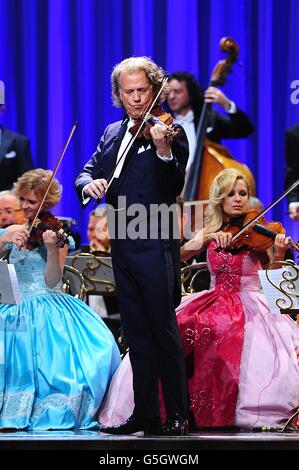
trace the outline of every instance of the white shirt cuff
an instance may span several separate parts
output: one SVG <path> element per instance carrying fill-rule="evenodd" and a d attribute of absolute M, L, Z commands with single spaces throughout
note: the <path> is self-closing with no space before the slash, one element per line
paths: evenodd
<path fill-rule="evenodd" d="M 237 109 L 236 104 L 232 101 L 230 101 L 230 106 L 227 111 L 227 113 L 231 114 L 235 114 L 237 113 Z"/>
<path fill-rule="evenodd" d="M 165 162 L 167 162 L 167 163 L 172 161 L 173 160 L 173 156 L 172 153 L 170 157 L 168 157 L 162 156 L 157 153 L 159 152 L 156 152 L 159 159 Z"/>
<path fill-rule="evenodd" d="M 85 185 L 82 190 L 82 204 L 85 205 L 91 200 L 91 197 L 89 196 L 85 196 L 84 191 L 84 190 L 87 185 Z"/>

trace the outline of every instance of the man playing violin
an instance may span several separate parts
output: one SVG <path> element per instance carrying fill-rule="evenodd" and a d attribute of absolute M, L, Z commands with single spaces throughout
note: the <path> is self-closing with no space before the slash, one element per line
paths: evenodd
<path fill-rule="evenodd" d="M 140 123 L 159 91 L 159 103 L 166 99 L 167 89 L 161 89 L 164 73 L 153 61 L 146 57 L 135 57 L 124 60 L 114 68 L 112 75 L 113 98 L 116 106 L 124 107 L 126 114 L 122 122 L 113 123 L 107 127 L 95 152 L 76 180 L 76 189 L 84 205 L 92 198 L 100 199 L 107 193 L 107 202 L 115 209 L 116 225 L 121 223 L 123 208 L 119 203 L 121 196 L 126 198 L 127 208 L 138 203 L 145 209 L 146 235 L 131 238 L 127 232 L 125 237 L 112 236 L 116 229 L 109 224 L 113 265 L 125 339 L 129 347 L 133 370 L 135 408 L 132 416 L 121 425 L 102 429 L 103 433 L 130 434 L 140 431 L 150 434 L 183 435 L 188 430 L 185 374 L 183 352 L 175 315 L 175 308 L 180 301 L 179 235 L 176 240 L 173 233 L 163 234 L 161 219 L 158 223 L 156 236 L 152 237 L 148 230 L 151 221 L 150 206 L 164 204 L 167 208 L 174 203 L 184 184 L 185 168 L 188 157 L 188 142 L 183 129 L 174 141 L 166 137 L 168 129 L 158 123 L 150 128 L 151 140 L 136 138 L 128 151 L 127 147 L 132 141 L 131 128 Z M 166 422 L 161 426 L 158 389 L 159 379 L 162 386 L 167 416 Z M 127 216 L 124 223 L 128 226 L 133 217 Z"/>

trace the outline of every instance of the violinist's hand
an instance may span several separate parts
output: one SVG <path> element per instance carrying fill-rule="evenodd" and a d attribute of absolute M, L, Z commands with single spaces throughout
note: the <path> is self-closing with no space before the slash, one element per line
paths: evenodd
<path fill-rule="evenodd" d="M 167 139 L 165 138 L 167 133 L 167 128 L 159 124 L 155 124 L 150 130 L 151 135 L 158 154 L 162 157 L 166 157 L 170 158 L 172 157 L 171 150 L 171 146 Z"/>
<path fill-rule="evenodd" d="M 43 240 L 44 244 L 48 251 L 54 248 L 57 249 L 58 238 L 55 232 L 51 230 L 46 230 L 42 235 Z"/>
<path fill-rule="evenodd" d="M 94 180 L 88 184 L 83 188 L 83 193 L 87 196 L 89 196 L 95 199 L 101 199 L 104 197 L 108 184 L 106 180 L 102 178 L 103 179 L 98 179 Z"/>
<path fill-rule="evenodd" d="M 273 250 L 274 259 L 277 261 L 282 261 L 284 258 L 286 250 L 289 248 L 290 237 L 288 237 L 284 234 L 278 234 L 277 236 L 276 234 Z"/>
<path fill-rule="evenodd" d="M 231 101 L 228 98 L 222 91 L 215 87 L 211 86 L 205 91 L 204 95 L 205 101 L 208 103 L 215 103 L 221 106 L 227 111 L 229 110 L 231 105 Z"/>
<path fill-rule="evenodd" d="M 5 242 L 11 242 L 18 246 L 20 248 L 23 246 L 25 246 L 28 239 L 29 234 L 26 226 L 24 225 L 18 225 L 14 224 L 9 226 L 5 229 L 5 233 L 4 238 L 5 238 Z"/>
<path fill-rule="evenodd" d="M 230 232 L 226 232 L 221 231 L 214 233 L 212 233 L 208 234 L 207 237 L 208 241 L 210 241 L 215 240 L 218 246 L 219 246 L 222 248 L 226 248 L 229 244 L 232 238 L 232 234 Z"/>

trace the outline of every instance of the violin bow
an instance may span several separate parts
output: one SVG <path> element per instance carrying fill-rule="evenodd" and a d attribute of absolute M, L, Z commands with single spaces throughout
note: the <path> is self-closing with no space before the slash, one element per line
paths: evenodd
<path fill-rule="evenodd" d="M 253 225 L 254 225 L 257 220 L 265 214 L 271 209 L 287 195 L 294 189 L 299 185 L 299 179 L 298 179 L 269 205 L 260 213 L 244 225 L 232 238 L 230 242 L 231 243 L 233 242 L 249 228 Z"/>
<path fill-rule="evenodd" d="M 168 75 L 163 77 L 163 80 L 160 88 L 158 92 L 153 100 L 148 106 L 144 112 L 144 116 L 140 125 L 135 135 L 132 135 L 132 137 L 126 146 L 122 153 L 120 157 L 113 168 L 107 179 L 108 184 L 105 192 L 106 194 L 109 188 L 112 183 L 115 172 L 118 166 L 122 160 L 127 154 L 131 148 L 137 137 L 142 128 L 149 118 L 152 110 L 156 104 L 160 95 L 168 81 Z M 100 198 L 97 198 L 92 205 L 96 205 L 100 200 Z"/>
<path fill-rule="evenodd" d="M 30 234 L 33 228 L 40 213 L 45 200 L 48 193 L 53 180 L 57 172 L 61 162 L 65 154 L 73 135 L 77 126 L 77 121 L 75 121 L 70 132 L 67 140 L 62 151 L 54 170 L 50 179 L 44 195 L 38 207 L 38 209 L 34 218 L 28 230 L 29 234 Z"/>

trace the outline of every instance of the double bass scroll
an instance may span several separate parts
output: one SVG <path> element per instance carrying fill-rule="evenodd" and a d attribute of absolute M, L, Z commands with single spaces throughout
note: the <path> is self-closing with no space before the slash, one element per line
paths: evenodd
<path fill-rule="evenodd" d="M 235 159 L 224 146 L 210 141 L 205 138 L 210 104 L 204 101 L 198 126 L 196 132 L 196 138 L 197 144 L 193 162 L 187 179 L 183 196 L 186 201 L 203 200 L 207 200 L 209 196 L 209 192 L 212 182 L 217 174 L 222 170 L 226 168 L 236 168 L 243 172 L 249 181 L 252 196 L 255 194 L 255 185 L 254 178 L 248 167 Z M 228 37 L 223 37 L 220 42 L 221 51 L 227 53 L 227 57 L 219 61 L 214 68 L 212 74 L 210 81 L 209 86 L 218 86 L 224 84 L 228 73 L 230 73 L 233 65 L 238 60 L 239 47 L 236 41 Z"/>

